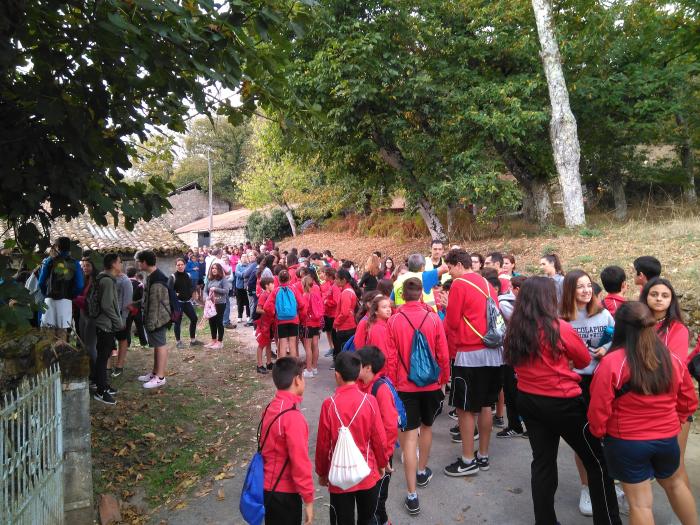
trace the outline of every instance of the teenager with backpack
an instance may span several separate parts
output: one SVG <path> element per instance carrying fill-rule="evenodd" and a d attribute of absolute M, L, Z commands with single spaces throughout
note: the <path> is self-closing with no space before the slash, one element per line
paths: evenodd
<path fill-rule="evenodd" d="M 306 514 L 305 525 L 311 525 L 314 517 L 313 507 L 314 495 L 313 468 L 308 454 L 309 438 L 307 421 L 299 409 L 305 389 L 305 381 L 303 377 L 304 364 L 294 357 L 285 357 L 277 360 L 272 370 L 273 383 L 277 389 L 275 396 L 263 413 L 260 429 L 261 443 L 261 451 L 264 463 L 264 485 L 265 519 L 266 525 L 300 525 L 302 521 L 302 505 Z"/>
<path fill-rule="evenodd" d="M 689 484 L 680 467 L 681 461 L 678 438 L 680 433 L 679 421 L 684 423 L 699 407 L 693 384 L 683 359 L 671 352 L 656 335 L 657 320 L 644 303 L 634 301 L 622 304 L 615 315 L 616 327 L 611 350 L 602 360 L 595 373 L 591 387 L 591 401 L 588 411 L 591 434 L 602 439 L 608 472 L 621 482 L 630 507 L 630 525 L 654 524 L 651 478 L 655 479 L 666 493 L 675 513 L 683 525 L 699 525 L 697 509 Z"/>
<path fill-rule="evenodd" d="M 297 341 L 299 334 L 300 318 L 304 318 L 306 313 L 302 296 L 290 281 L 290 273 L 286 270 L 281 270 L 278 275 L 279 285 L 271 294 L 265 303 L 264 312 L 274 315 L 277 330 L 278 346 L 278 356 L 283 357 L 287 355 L 297 356 Z"/>
<path fill-rule="evenodd" d="M 171 304 L 167 277 L 157 266 L 157 259 L 155 253 L 150 250 L 142 250 L 137 253 L 135 258 L 140 270 L 147 274 L 146 284 L 144 292 L 144 325 L 146 329 L 148 341 L 154 350 L 154 364 L 151 372 L 138 377 L 146 389 L 158 388 L 166 384 L 165 376 L 167 368 L 168 351 L 167 344 L 167 330 L 172 320 L 173 308 Z"/>
<path fill-rule="evenodd" d="M 376 399 L 386 435 L 386 448 L 387 464 L 384 474 L 377 483 L 378 500 L 374 517 L 374 524 L 383 525 L 389 522 L 386 508 L 386 504 L 393 466 L 392 458 L 397 441 L 400 422 L 396 404 L 395 390 L 389 379 L 383 373 L 385 365 L 385 356 L 378 347 L 369 345 L 358 349 L 357 354 L 361 361 L 362 366 L 359 376 L 358 385 L 361 391 L 372 394 Z M 405 425 L 405 410 L 403 413 Z"/>
<path fill-rule="evenodd" d="M 304 373 L 304 378 L 311 378 L 318 375 L 319 341 L 321 325 L 323 321 L 323 317 L 324 307 L 320 289 L 311 275 L 305 275 L 302 280 L 304 307 L 306 314 L 303 324 L 303 343 L 305 351 L 306 361 L 306 369 Z"/>
<path fill-rule="evenodd" d="M 441 413 L 444 396 L 443 386 L 449 381 L 449 353 L 443 325 L 438 315 L 420 301 L 424 291 L 422 281 L 414 277 L 403 282 L 402 296 L 406 303 L 388 320 L 388 349 L 386 359 L 386 374 L 395 386 L 406 410 L 407 420 L 405 431 L 400 432 L 399 438 L 404 456 L 404 469 L 408 493 L 404 503 L 409 513 L 415 515 L 421 511 L 415 486 L 426 487 L 432 478 L 432 472 L 428 465 L 432 440 L 432 426 L 436 417 Z M 420 458 L 417 462 L 417 448 L 420 452 Z"/>
<path fill-rule="evenodd" d="M 95 365 L 97 357 L 96 342 L 96 332 L 95 319 L 88 314 L 87 309 L 87 300 L 89 293 L 93 286 L 97 273 L 91 260 L 84 256 L 80 263 L 84 276 L 84 286 L 82 291 L 73 301 L 74 306 L 79 312 L 78 334 L 80 338 L 82 345 L 90 358 L 90 374 L 91 390 L 95 383 Z"/>
<path fill-rule="evenodd" d="M 378 499 L 378 482 L 384 475 L 387 462 L 387 440 L 377 401 L 371 394 L 361 392 L 357 384 L 362 362 L 355 353 L 343 352 L 336 357 L 335 379 L 337 386 L 334 395 L 324 400 L 320 411 L 315 454 L 315 465 L 320 485 L 328 487 L 330 495 L 330 525 L 369 525 L 374 514 Z"/>
<path fill-rule="evenodd" d="M 489 305 L 497 305 L 497 291 L 482 275 L 469 271 L 471 262 L 470 255 L 464 250 L 458 249 L 449 251 L 446 260 L 452 280 L 445 320 L 445 325 L 454 358 L 450 396 L 450 404 L 456 409 L 459 433 L 451 431 L 453 441 L 462 443 L 462 452 L 455 462 L 444 468 L 444 474 L 454 477 L 473 475 L 490 469 L 489 448 L 493 421 L 491 406 L 497 402 L 502 385 L 502 371 L 503 359 L 500 341 L 490 342 L 487 336 L 494 327 L 489 325 Z M 479 437 L 478 451 L 474 451 L 474 437 L 477 424 Z"/>
<path fill-rule="evenodd" d="M 361 292 L 348 270 L 342 268 L 336 272 L 335 283 L 339 290 L 336 310 L 333 323 L 333 327 L 335 334 L 335 338 L 333 347 L 334 351 L 334 359 L 341 351 L 346 342 L 354 335 L 357 323 L 356 324 L 355 313 Z"/>
<path fill-rule="evenodd" d="M 593 524 L 598 525 L 621 525 L 613 480 L 607 472 L 600 442 L 590 434 L 580 383 L 582 377 L 572 370 L 570 362 L 579 369 L 585 368 L 592 360 L 588 348 L 568 322 L 559 319 L 555 283 L 548 277 L 530 277 L 522 284 L 507 331 L 504 348 L 507 362 L 514 368 L 518 378 L 518 409 L 526 424 L 533 457 L 531 467 L 531 485 L 535 522 L 539 524 L 557 524 L 554 502 L 557 485 L 557 458 L 560 439 L 563 438 L 582 460 L 588 475 L 593 514 Z"/>
<path fill-rule="evenodd" d="M 57 255 L 46 257 L 42 263 L 37 285 L 45 299 L 46 310 L 43 314 L 41 320 L 41 326 L 61 330 L 67 330 L 71 325 L 73 312 L 72 307 L 72 299 L 76 297 L 82 292 L 84 284 L 84 278 L 81 266 L 70 254 L 70 239 L 66 237 L 58 237 L 56 244 Z"/>
<path fill-rule="evenodd" d="M 122 263 L 118 255 L 110 252 L 104 258 L 104 270 L 97 276 L 87 300 L 88 315 L 95 319 L 97 357 L 95 367 L 95 373 L 96 391 L 93 398 L 109 405 L 117 404 L 113 396 L 117 392 L 107 384 L 107 364 L 114 345 L 116 333 L 122 330 L 124 325 L 119 303 L 116 285 L 116 278 L 121 273 Z"/>

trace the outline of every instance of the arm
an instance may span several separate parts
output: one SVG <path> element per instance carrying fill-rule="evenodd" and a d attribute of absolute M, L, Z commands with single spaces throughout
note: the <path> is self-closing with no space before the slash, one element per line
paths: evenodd
<path fill-rule="evenodd" d="M 42 295 L 46 296 L 47 290 L 47 280 L 49 276 L 51 268 L 51 258 L 47 257 L 43 262 L 41 268 L 38 280 L 38 285 Z"/>
<path fill-rule="evenodd" d="M 275 300 L 277 292 L 277 288 L 266 298 L 264 305 L 264 313 L 271 317 L 275 316 Z"/>
<path fill-rule="evenodd" d="M 676 409 L 681 425 L 687 421 L 689 416 L 690 416 L 694 413 L 698 406 L 698 399 L 696 395 L 694 384 L 689 372 L 685 363 L 681 363 L 682 376 L 679 382 L 676 403 Z"/>
<path fill-rule="evenodd" d="M 387 351 L 385 367 L 387 376 L 396 387 L 398 384 L 397 380 L 398 364 L 398 358 L 397 354 L 398 350 L 394 334 L 393 319 L 390 319 L 387 331 L 386 345 Z"/>
<path fill-rule="evenodd" d="M 433 319 L 437 332 L 435 346 L 436 355 L 436 359 L 440 368 L 440 373 L 439 384 L 443 385 L 448 383 L 450 378 L 449 351 L 445 331 L 442 323 L 437 315 L 438 314 L 430 314 Z"/>
<path fill-rule="evenodd" d="M 613 403 L 615 398 L 614 385 L 615 379 L 612 372 L 611 360 L 603 360 L 594 373 L 590 389 L 590 395 L 591 399 L 588 410 L 589 429 L 592 435 L 599 438 L 603 437 L 606 433 L 608 421 L 612 415 Z"/>
<path fill-rule="evenodd" d="M 314 495 L 313 470 L 308 452 L 308 445 L 309 443 L 307 422 L 301 412 L 294 411 L 284 415 L 292 416 L 285 423 L 285 441 L 290 464 L 290 472 L 296 488 L 305 503 L 313 503 Z"/>
<path fill-rule="evenodd" d="M 507 300 L 499 302 L 500 311 L 505 321 L 509 322 L 511 317 L 512 317 L 514 306 L 512 302 Z"/>
<path fill-rule="evenodd" d="M 398 426 L 397 428 L 398 414 L 394 402 L 393 395 L 388 386 L 383 385 L 378 388 L 376 399 L 380 409 L 380 413 L 386 437 L 386 452 L 387 464 L 393 453 L 396 440 L 398 436 Z"/>
<path fill-rule="evenodd" d="M 81 294 L 85 284 L 84 276 L 81 265 L 78 261 L 75 261 L 76 270 L 75 271 L 75 283 L 73 295 L 76 297 Z"/>
<path fill-rule="evenodd" d="M 351 299 L 348 292 L 345 291 L 346 289 L 341 292 L 339 302 L 338 313 L 335 320 L 334 325 L 337 326 L 341 325 L 351 314 L 350 309 L 351 303 Z"/>
<path fill-rule="evenodd" d="M 453 281 L 452 287 L 450 288 L 449 299 L 446 310 L 446 314 L 444 322 L 448 332 L 453 333 L 459 333 L 459 328 L 463 322 L 462 317 L 463 289 L 464 291 L 463 283 L 459 281 Z"/>
<path fill-rule="evenodd" d="M 320 412 L 315 451 L 315 467 L 317 475 L 321 478 L 327 478 L 330 468 L 330 457 L 329 453 L 331 445 L 331 434 L 329 416 L 329 404 L 330 402 L 327 398 L 323 403 Z"/>
<path fill-rule="evenodd" d="M 590 364 L 591 358 L 587 345 L 581 339 L 573 328 L 566 322 L 560 321 L 559 325 L 560 331 L 560 339 L 566 355 L 573 363 L 576 369 L 582 369 Z"/>
<path fill-rule="evenodd" d="M 382 420 L 377 402 L 374 396 L 369 395 L 367 399 L 370 403 L 372 415 L 371 432 L 371 446 L 379 469 L 383 469 L 388 464 L 388 458 L 386 454 L 387 444 L 387 439 L 383 421 Z"/>
<path fill-rule="evenodd" d="M 99 280 L 100 300 L 100 310 L 110 321 L 112 327 L 121 329 L 122 325 L 122 321 L 120 313 L 118 298 L 116 295 L 116 286 L 109 277 L 104 277 Z"/>
<path fill-rule="evenodd" d="M 304 297 L 295 286 L 292 289 L 296 299 L 297 303 L 297 314 L 300 320 L 306 319 L 307 309 L 309 302 L 310 298 L 310 294 L 308 294 Z"/>
<path fill-rule="evenodd" d="M 432 290 L 440 281 L 440 277 L 437 269 L 426 271 L 425 270 L 422 274 L 423 289 L 426 294 L 429 294 Z"/>

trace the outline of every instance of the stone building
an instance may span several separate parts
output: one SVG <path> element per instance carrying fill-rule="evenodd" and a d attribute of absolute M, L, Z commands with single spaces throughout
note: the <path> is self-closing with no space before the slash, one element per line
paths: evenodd
<path fill-rule="evenodd" d="M 210 232 L 209 225 L 209 220 L 208 216 L 176 229 L 175 232 L 189 247 L 202 246 L 208 246 L 234 244 L 239 244 L 247 241 L 245 231 L 248 219 L 252 212 L 250 209 L 240 208 L 235 210 L 213 216 L 213 226 Z"/>
<path fill-rule="evenodd" d="M 192 182 L 184 186 L 178 188 L 168 195 L 168 200 L 173 208 L 164 217 L 170 227 L 174 230 L 191 223 L 197 220 L 208 216 L 209 210 L 208 192 L 202 190 L 201 186 L 197 182 Z M 213 202 L 213 214 L 221 214 L 230 211 L 231 207 L 227 202 L 219 198 L 214 195 Z"/>

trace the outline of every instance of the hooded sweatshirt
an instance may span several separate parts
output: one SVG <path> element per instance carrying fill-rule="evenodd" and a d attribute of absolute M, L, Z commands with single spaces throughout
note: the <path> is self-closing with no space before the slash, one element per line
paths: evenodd
<path fill-rule="evenodd" d="M 95 285 L 99 287 L 98 295 L 100 299 L 100 312 L 95 321 L 95 326 L 102 331 L 112 333 L 120 331 L 123 327 L 123 319 L 121 314 L 116 285 L 116 280 L 110 273 L 103 271 L 96 278 Z"/>
<path fill-rule="evenodd" d="M 171 321 L 170 305 L 168 287 L 168 279 L 162 271 L 157 268 L 146 278 L 146 288 L 144 294 L 144 323 L 146 330 L 151 332 L 164 327 Z"/>

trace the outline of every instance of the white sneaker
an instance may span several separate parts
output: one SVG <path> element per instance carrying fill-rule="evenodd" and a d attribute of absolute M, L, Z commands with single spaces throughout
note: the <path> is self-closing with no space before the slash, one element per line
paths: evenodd
<path fill-rule="evenodd" d="M 616 484 L 615 487 L 618 504 L 620 514 L 627 516 L 629 515 L 629 504 L 625 496 L 624 492 L 620 486 Z"/>
<path fill-rule="evenodd" d="M 142 382 L 148 382 L 152 380 L 155 376 L 153 373 L 148 373 L 148 374 L 140 376 L 137 379 Z"/>
<path fill-rule="evenodd" d="M 582 486 L 580 495 L 579 506 L 579 510 L 582 515 L 591 517 L 593 515 L 592 504 L 589 490 L 588 486 Z"/>
<path fill-rule="evenodd" d="M 305 369 L 303 372 L 303 377 L 306 378 L 313 378 L 314 376 L 313 372 Z"/>
<path fill-rule="evenodd" d="M 161 387 L 165 385 L 166 383 L 166 379 L 164 378 L 158 378 L 157 376 L 153 376 L 153 378 L 149 381 L 145 383 L 144 383 L 143 387 L 147 389 L 151 389 Z"/>
<path fill-rule="evenodd" d="M 318 370 L 319 369 L 315 368 L 312 370 L 313 376 L 317 376 L 318 374 Z"/>

